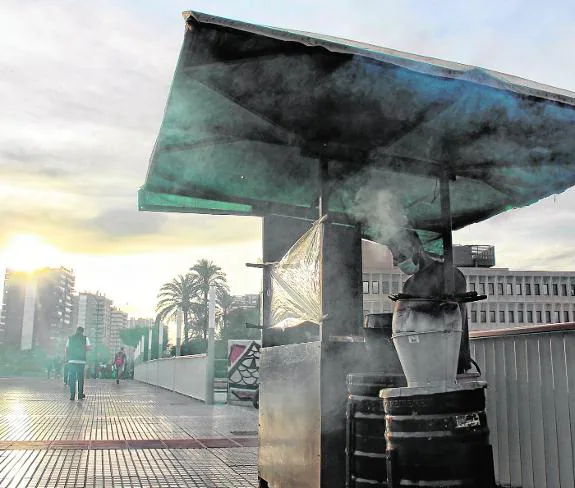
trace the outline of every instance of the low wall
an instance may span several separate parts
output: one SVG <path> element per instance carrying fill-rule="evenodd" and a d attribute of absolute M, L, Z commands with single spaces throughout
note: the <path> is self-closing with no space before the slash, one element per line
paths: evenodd
<path fill-rule="evenodd" d="M 484 379 L 488 382 L 486 411 L 490 430 L 490 440 L 494 450 L 494 461 L 497 481 L 501 486 L 528 488 L 562 488 L 575 487 L 575 323 L 566 323 L 522 328 L 487 331 L 475 331 L 471 333 L 471 353 L 482 369 Z"/>
<path fill-rule="evenodd" d="M 186 395 L 199 400 L 205 401 L 206 395 L 206 374 L 207 354 L 199 354 L 197 355 L 165 358 L 144 362 L 135 366 L 134 373 L 134 379 L 148 384 L 160 387 Z"/>

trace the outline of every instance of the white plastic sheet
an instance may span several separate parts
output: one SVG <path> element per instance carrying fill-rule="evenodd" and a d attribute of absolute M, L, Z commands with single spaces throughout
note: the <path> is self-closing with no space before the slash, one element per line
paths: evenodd
<path fill-rule="evenodd" d="M 284 329 L 297 326 L 307 322 L 319 324 L 322 318 L 321 295 L 321 259 L 323 231 L 323 224 L 318 220 L 290 249 L 279 262 L 272 266 L 270 271 L 271 285 L 271 327 Z"/>

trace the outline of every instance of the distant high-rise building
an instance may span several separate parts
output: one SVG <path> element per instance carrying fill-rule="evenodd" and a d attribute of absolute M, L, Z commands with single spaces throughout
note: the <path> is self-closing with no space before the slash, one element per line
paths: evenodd
<path fill-rule="evenodd" d="M 246 294 L 244 295 L 234 295 L 232 298 L 232 305 L 229 309 L 248 308 L 258 307 L 260 298 L 260 294 Z"/>
<path fill-rule="evenodd" d="M 147 328 L 151 328 L 155 325 L 155 320 L 151 318 L 131 318 L 128 320 L 128 324 L 129 328 L 140 327 Z"/>
<path fill-rule="evenodd" d="M 134 328 L 139 327 L 147 329 L 152 329 L 155 324 L 155 319 L 149 318 L 130 318 L 128 321 L 128 328 Z M 133 361 L 134 357 L 134 348 L 126 348 L 126 352 L 129 359 Z"/>
<path fill-rule="evenodd" d="M 72 297 L 72 304 L 71 321 L 71 325 L 74 331 L 77 328 L 78 324 L 79 302 L 79 295 L 75 294 Z"/>
<path fill-rule="evenodd" d="M 111 353 L 113 354 L 119 350 L 119 348 L 123 346 L 120 336 L 120 332 L 128 326 L 128 317 L 127 313 L 115 308 L 112 308 L 111 313 L 110 327 L 108 337 L 108 346 Z"/>
<path fill-rule="evenodd" d="M 30 274 L 23 272 L 19 272 L 7 270 L 4 279 L 3 299 L 2 310 L 0 316 L 0 339 L 3 343 L 16 348 L 19 350 L 22 348 L 22 333 L 24 328 L 24 313 L 26 297 L 26 293 L 30 279 Z M 33 322 L 28 321 L 26 329 L 28 329 L 33 326 Z M 29 342 L 26 338 L 24 342 Z"/>
<path fill-rule="evenodd" d="M 108 338 L 110 333 L 112 305 L 112 300 L 99 293 L 80 293 L 76 301 L 77 305 L 74 315 L 76 320 L 75 327 L 84 327 L 85 335 L 92 341 L 92 349 L 96 355 L 104 360 L 108 360 L 104 353 L 108 346 Z"/>
<path fill-rule="evenodd" d="M 51 354 L 63 353 L 66 336 L 71 333 L 72 294 L 74 290 L 75 278 L 72 272 L 64 267 L 59 268 L 45 268 L 30 273 L 7 270 L 5 275 L 2 311 L 0 315 L 0 333 L 2 342 L 22 350 L 28 350 L 34 348 L 40 348 Z"/>

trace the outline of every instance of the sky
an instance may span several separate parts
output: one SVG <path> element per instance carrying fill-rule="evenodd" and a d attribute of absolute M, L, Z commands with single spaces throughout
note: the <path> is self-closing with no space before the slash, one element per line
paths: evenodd
<path fill-rule="evenodd" d="M 75 270 L 77 291 L 101 291 L 132 316 L 153 316 L 159 287 L 201 259 L 210 259 L 226 272 L 232 294 L 257 293 L 261 287 L 261 272 L 244 266 L 261 258 L 261 224 L 258 218 L 151 213 L 137 211 L 137 189 L 143 184 L 183 38 L 184 23 L 180 12 L 191 9 L 251 22 L 339 36 L 410 52 L 492 69 L 575 91 L 575 66 L 572 48 L 575 43 L 575 2 L 559 1 L 548 3 L 515 0 L 409 1 L 275 0 L 164 1 L 134 0 L 1 0 L 0 11 L 0 273 L 6 267 L 66 266 Z M 514 210 L 454 233 L 454 242 L 465 244 L 495 244 L 498 267 L 518 269 L 575 270 L 573 247 L 575 191 L 571 190 L 524 209 Z"/>

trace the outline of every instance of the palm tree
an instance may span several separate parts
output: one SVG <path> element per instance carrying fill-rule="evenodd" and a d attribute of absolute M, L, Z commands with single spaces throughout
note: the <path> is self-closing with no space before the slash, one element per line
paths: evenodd
<path fill-rule="evenodd" d="M 216 298 L 221 298 L 223 293 L 228 291 L 227 279 L 225 274 L 220 267 L 216 265 L 210 260 L 202 259 L 189 269 L 194 278 L 196 289 L 200 297 L 200 302 L 202 305 L 202 317 L 201 317 L 203 337 L 206 341 L 208 330 L 208 295 L 210 286 L 214 286 L 216 293 Z"/>
<path fill-rule="evenodd" d="M 158 296 L 158 302 L 156 307 L 157 317 L 160 321 L 166 319 L 176 319 L 180 309 L 183 313 L 184 333 L 184 342 L 188 342 L 193 303 L 196 296 L 197 285 L 194 278 L 191 274 L 182 275 L 180 274 L 170 282 L 164 284 L 160 289 Z"/>
<path fill-rule="evenodd" d="M 219 316 L 221 328 L 224 329 L 227 327 L 229 320 L 229 313 L 232 307 L 234 299 L 227 290 L 223 290 L 220 297 L 218 297 L 219 311 Z"/>
<path fill-rule="evenodd" d="M 203 316 L 204 314 L 203 305 L 200 301 L 200 296 L 198 295 L 197 284 L 196 282 L 194 285 L 196 287 L 194 296 L 193 300 L 191 304 L 190 315 L 190 329 L 192 336 L 196 336 L 198 332 L 201 337 L 203 328 Z"/>

